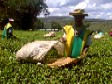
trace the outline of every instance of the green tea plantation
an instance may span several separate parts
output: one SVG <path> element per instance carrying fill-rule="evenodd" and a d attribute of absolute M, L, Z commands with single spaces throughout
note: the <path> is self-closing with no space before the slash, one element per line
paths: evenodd
<path fill-rule="evenodd" d="M 32 42 L 36 40 L 59 40 L 63 33 L 60 31 L 61 32 L 56 32 L 56 37 L 50 38 L 46 38 L 45 39 L 44 34 L 48 33 L 48 31 L 26 31 L 16 30 L 15 29 L 14 34 L 17 38 L 18 39 L 9 40 L 3 39 L 5 40 L 0 39 L 0 84 L 112 84 L 112 37 L 109 36 L 108 33 L 105 33 L 104 37 L 98 40 L 92 38 L 92 44 L 90 48 L 89 49 L 87 57 L 81 60 L 77 65 L 73 65 L 69 67 L 67 67 L 52 69 L 48 67 L 44 64 L 41 65 L 28 63 L 21 63 L 17 62 L 15 58 L 16 54 L 17 51 L 25 44 L 29 42 Z M 49 55 L 52 54 L 52 56 L 56 56 L 57 54 L 52 51 L 53 52 L 49 52 Z M 0 32 L 2 35 L 2 29 Z"/>

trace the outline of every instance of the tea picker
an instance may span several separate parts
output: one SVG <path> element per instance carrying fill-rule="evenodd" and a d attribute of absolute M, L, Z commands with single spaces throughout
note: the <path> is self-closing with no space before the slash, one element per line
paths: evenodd
<path fill-rule="evenodd" d="M 2 39 L 7 38 L 8 39 L 12 37 L 13 35 L 13 29 L 12 25 L 14 21 L 14 19 L 10 18 L 6 18 L 4 21 L 5 27 L 4 25 L 4 29 L 2 35 Z"/>
<path fill-rule="evenodd" d="M 73 10 L 75 11 L 71 13 L 68 13 L 74 17 L 74 23 L 73 27 L 72 25 L 67 25 L 63 28 L 64 32 L 64 34 L 62 38 L 61 39 L 62 43 L 63 42 L 65 46 L 64 55 L 63 53 L 64 57 L 60 58 L 56 61 L 50 64 L 47 65 L 52 68 L 65 66 L 71 64 L 75 64 L 80 60 L 84 58 L 87 54 L 88 49 L 92 42 L 91 41 L 91 33 L 92 31 L 90 29 L 86 28 L 86 27 L 83 23 L 83 21 L 86 15 L 87 16 L 89 15 L 87 14 L 86 14 L 84 9 L 75 9 L 77 10 Z"/>

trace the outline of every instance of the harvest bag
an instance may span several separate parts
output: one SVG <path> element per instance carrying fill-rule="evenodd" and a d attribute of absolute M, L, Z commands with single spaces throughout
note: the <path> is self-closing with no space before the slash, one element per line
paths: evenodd
<path fill-rule="evenodd" d="M 62 55 L 64 48 L 63 46 L 65 46 L 60 43 L 61 42 L 55 41 L 33 41 L 35 42 L 25 44 L 21 49 L 17 51 L 16 56 L 16 60 L 19 61 L 23 61 L 27 62 L 36 63 L 44 61 L 44 59 L 48 52 L 49 51 L 53 48 L 55 48 L 58 52 L 58 54 Z"/>
<path fill-rule="evenodd" d="M 82 30 L 79 36 L 74 36 L 73 42 L 72 49 L 71 57 L 75 58 L 74 57 L 76 58 L 80 56 L 82 52 L 86 42 L 87 42 L 87 39 L 88 35 L 92 32 L 90 30 L 86 29 L 82 29 Z"/>

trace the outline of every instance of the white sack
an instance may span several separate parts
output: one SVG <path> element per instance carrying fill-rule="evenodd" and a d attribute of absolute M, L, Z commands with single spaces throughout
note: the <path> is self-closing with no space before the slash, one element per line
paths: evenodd
<path fill-rule="evenodd" d="M 57 50 L 59 54 L 62 54 L 64 49 L 64 47 L 62 46 L 65 46 L 60 43 L 61 42 L 55 41 L 36 41 L 34 42 L 25 44 L 21 49 L 17 51 L 16 56 L 16 60 L 19 61 L 34 62 L 34 63 L 41 62 L 43 61 L 45 57 L 49 50 L 53 47 Z"/>
<path fill-rule="evenodd" d="M 98 34 L 94 36 L 95 39 L 99 39 L 103 37 L 103 35 L 100 35 Z"/>

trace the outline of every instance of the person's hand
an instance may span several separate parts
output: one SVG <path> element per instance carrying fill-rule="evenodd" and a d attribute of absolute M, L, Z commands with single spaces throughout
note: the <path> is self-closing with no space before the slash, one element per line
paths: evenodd
<path fill-rule="evenodd" d="M 84 51 L 83 50 L 82 55 L 85 55 L 87 53 Z"/>
<path fill-rule="evenodd" d="M 82 55 L 86 55 L 86 54 L 88 50 L 89 46 L 86 46 L 82 52 Z"/>
<path fill-rule="evenodd" d="M 65 37 L 61 37 L 60 40 L 60 42 L 67 42 L 67 39 Z"/>

